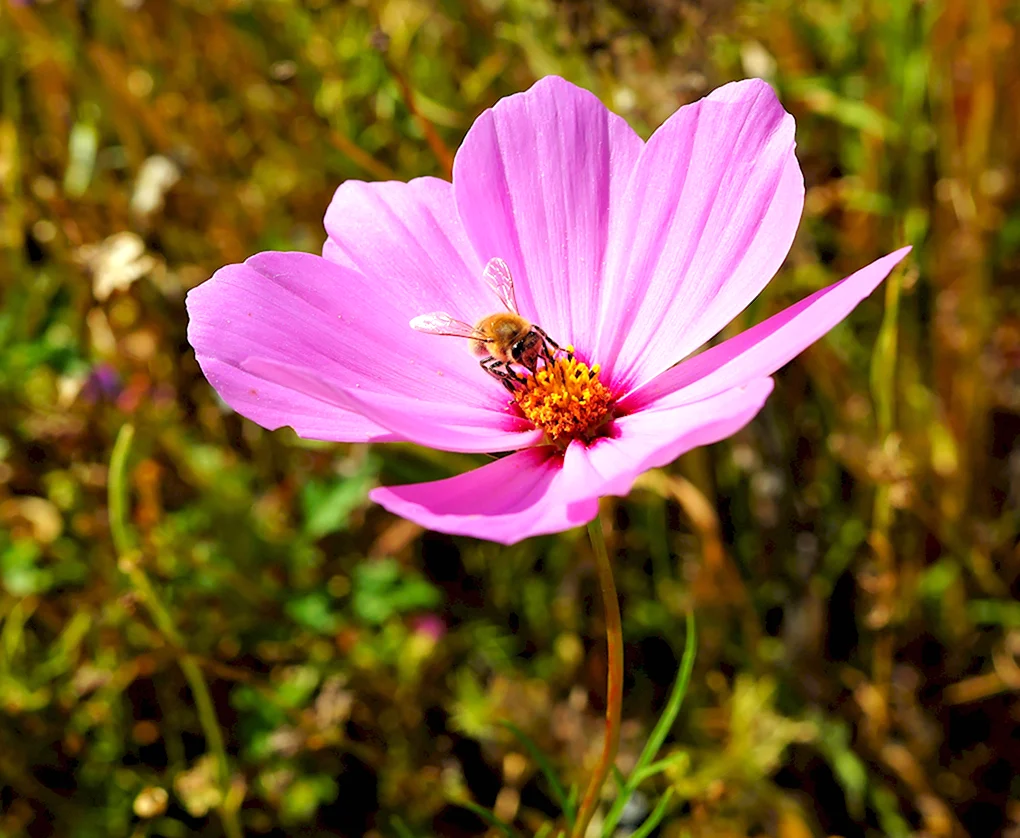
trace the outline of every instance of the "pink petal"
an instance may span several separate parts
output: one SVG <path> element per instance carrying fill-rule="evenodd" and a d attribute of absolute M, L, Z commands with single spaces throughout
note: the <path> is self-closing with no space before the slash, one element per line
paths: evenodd
<path fill-rule="evenodd" d="M 339 264 L 355 268 L 384 289 L 387 306 L 406 323 L 415 316 L 441 310 L 472 324 L 496 310 L 494 297 L 481 280 L 483 265 L 476 257 L 458 215 L 451 184 L 428 176 L 410 181 L 369 183 L 349 179 L 338 188 L 325 215 L 324 224 L 329 237 L 323 249 L 324 257 Z M 424 345 L 433 347 L 433 353 L 466 351 L 465 340 L 431 335 Z"/>
<path fill-rule="evenodd" d="M 450 424 L 447 406 L 405 396 L 370 392 L 359 388 L 342 390 L 324 381 L 314 371 L 261 358 L 250 358 L 242 364 L 244 370 L 309 396 L 330 402 L 376 422 L 392 434 L 392 438 L 447 451 L 478 453 L 514 450 L 539 444 L 544 433 L 537 430 L 524 418 L 513 415 L 506 416 L 505 429 L 495 428 L 483 408 L 460 407 L 455 417 L 459 424 Z"/>
<path fill-rule="evenodd" d="M 604 375 L 621 392 L 651 379 L 704 343 L 744 309 L 760 292 L 784 261 L 799 223 L 803 205 L 803 179 L 794 152 L 794 123 L 765 81 L 752 80 L 725 85 L 697 103 L 682 108 L 656 131 L 640 156 L 614 221 L 607 261 L 603 312 L 592 358 L 603 365 Z"/>
<path fill-rule="evenodd" d="M 224 267 L 210 280 L 189 292 L 187 302 L 189 318 L 188 337 L 205 377 L 225 402 L 242 415 L 271 430 L 288 425 L 307 438 L 348 442 L 380 441 L 393 438 L 391 433 L 374 422 L 339 406 L 335 400 L 318 393 L 301 392 L 241 369 L 241 364 L 251 351 L 266 352 L 267 337 L 273 342 L 275 354 L 282 359 L 306 362 L 320 354 L 312 335 L 304 335 L 300 324 L 288 322 L 286 307 L 267 310 L 271 324 L 263 324 L 264 303 L 258 298 L 264 283 L 257 279 L 246 289 L 249 276 L 258 272 L 249 263 Z"/>
<path fill-rule="evenodd" d="M 341 407 L 332 399 L 325 400 L 309 393 L 294 389 L 241 369 L 236 360 L 225 360 L 196 353 L 202 370 L 206 378 L 223 400 L 237 412 L 261 426 L 273 430 L 285 426 L 291 426 L 304 438 L 340 442 L 372 442 L 393 441 L 400 439 L 386 429 L 366 418 Z M 202 341 L 202 337 L 193 337 L 189 327 L 189 342 Z"/>
<path fill-rule="evenodd" d="M 454 189 L 458 208 L 480 261 L 502 256 L 514 275 L 518 308 L 562 344 L 572 343 L 585 354 L 595 336 L 600 297 L 605 297 L 603 270 L 611 215 L 643 144 L 624 120 L 608 111 L 595 96 L 557 77 L 539 80 L 529 91 L 505 98 L 476 119 L 457 154 L 454 169 Z"/>
<path fill-rule="evenodd" d="M 674 392 L 685 402 L 694 402 L 775 372 L 841 321 L 866 297 L 870 294 L 912 248 L 905 247 L 881 258 L 850 276 L 815 293 L 740 334 L 681 363 L 624 397 L 618 406 L 625 411 L 641 410 L 643 405 Z"/>
<path fill-rule="evenodd" d="M 598 440 L 583 452 L 593 475 L 589 483 L 600 485 L 600 495 L 627 495 L 638 475 L 650 469 L 665 466 L 692 449 L 725 439 L 743 428 L 760 410 L 773 388 L 772 379 L 762 378 L 694 403 L 685 402 L 675 393 L 647 405 L 639 411 L 614 420 L 614 437 Z"/>
<path fill-rule="evenodd" d="M 370 497 L 391 511 L 431 529 L 454 534 L 474 536 L 506 544 L 514 543 L 530 536 L 564 530 L 591 521 L 597 513 L 597 498 L 608 494 L 625 495 L 642 471 L 666 464 L 692 448 L 720 440 L 740 429 L 758 412 L 772 388 L 772 381 L 764 379 L 695 404 L 675 404 L 677 396 L 670 396 L 640 412 L 614 421 L 614 437 L 600 440 L 588 448 L 574 441 L 562 455 L 548 446 L 521 451 L 468 473 L 436 482 L 378 489 Z"/>
<path fill-rule="evenodd" d="M 238 412 L 271 429 L 287 423 L 305 437 L 352 441 L 394 436 L 375 421 L 357 416 L 333 395 L 349 390 L 388 394 L 403 401 L 408 412 L 429 404 L 426 421 L 442 425 L 469 425 L 501 431 L 520 425 L 508 408 L 506 391 L 480 368 L 462 341 L 449 341 L 410 330 L 405 314 L 391 306 L 401 279 L 378 280 L 308 253 L 262 253 L 239 265 L 229 265 L 188 295 L 189 337 L 203 370 L 227 402 Z M 261 358 L 285 368 L 302 369 L 321 380 L 323 386 L 313 391 L 294 378 L 288 380 L 243 366 L 253 358 Z"/>
<path fill-rule="evenodd" d="M 435 482 L 376 489 L 369 496 L 391 512 L 431 529 L 452 534 L 473 536 L 510 545 L 530 536 L 561 531 L 586 523 L 594 518 L 598 509 L 596 496 L 591 495 L 577 499 L 578 487 L 571 485 L 572 472 L 563 468 L 564 457 L 548 447 L 521 451 L 466 473 Z"/>
<path fill-rule="evenodd" d="M 440 406 L 423 401 L 384 393 L 373 393 L 359 390 L 347 393 L 349 403 L 361 413 L 402 438 L 420 445 L 453 452 L 486 453 L 517 450 L 539 445 L 544 437 L 544 432 L 537 430 L 531 422 L 514 413 L 505 413 L 498 424 L 492 421 L 491 416 L 473 410 L 452 416 Z"/>

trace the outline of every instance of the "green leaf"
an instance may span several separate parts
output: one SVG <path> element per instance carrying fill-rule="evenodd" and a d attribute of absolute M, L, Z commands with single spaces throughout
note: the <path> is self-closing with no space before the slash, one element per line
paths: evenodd
<path fill-rule="evenodd" d="M 305 522 L 304 530 L 311 538 L 318 538 L 347 528 L 351 514 L 365 503 L 372 482 L 367 473 L 343 479 L 328 481 L 310 481 L 303 486 L 301 494 L 301 503 Z"/>
<path fill-rule="evenodd" d="M 365 562 L 358 566 L 353 574 L 352 591 L 352 607 L 357 617 L 367 623 L 379 625 L 398 614 L 435 608 L 441 603 L 441 595 L 438 589 L 412 571 L 404 568 L 392 557 Z"/>
<path fill-rule="evenodd" d="M 331 602 L 329 596 L 323 592 L 317 591 L 289 600 L 285 605 L 285 611 L 289 617 L 302 626 L 318 633 L 325 634 L 333 633 L 337 629 L 338 623 L 337 617 L 331 610 Z"/>
<path fill-rule="evenodd" d="M 18 598 L 42 592 L 48 589 L 53 581 L 52 574 L 36 565 L 42 554 L 41 548 L 36 542 L 26 539 L 19 539 L 12 542 L 0 552 L 0 576 L 4 590 Z"/>
<path fill-rule="evenodd" d="M 330 802 L 335 799 L 338 789 L 335 781 L 324 774 L 299 778 L 288 786 L 285 794 L 281 795 L 281 820 L 284 824 L 305 822 L 313 818 L 321 804 Z"/>

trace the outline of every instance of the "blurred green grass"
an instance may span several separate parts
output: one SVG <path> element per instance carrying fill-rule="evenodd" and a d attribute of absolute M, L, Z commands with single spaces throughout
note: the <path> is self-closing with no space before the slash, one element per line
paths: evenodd
<path fill-rule="evenodd" d="M 442 174 L 433 139 L 407 104 L 402 79 L 442 143 L 455 149 L 477 112 L 550 72 L 592 88 L 645 136 L 678 106 L 735 77 L 765 76 L 794 115 L 808 190 L 805 219 L 785 269 L 733 329 L 747 325 L 905 242 L 916 245 L 910 264 L 828 338 L 783 371 L 767 408 L 745 432 L 647 478 L 629 499 L 605 504 L 623 601 L 628 665 L 622 762 L 634 761 L 674 678 L 689 608 L 699 617 L 700 650 L 689 697 L 666 753 L 687 752 L 648 793 L 675 792 L 661 835 L 996 835 L 1020 828 L 1020 726 L 1015 711 L 1020 679 L 1020 452 L 1020 201 L 1020 75 L 1015 57 L 1020 9 L 1005 0 L 904 2 L 461 0 L 368 2 L 0 2 L 0 836 L 220 835 L 215 808 L 234 803 L 248 835 L 483 835 L 487 826 L 460 802 L 490 807 L 531 835 L 555 812 L 549 789 L 505 720 L 535 741 L 568 783 L 584 783 L 599 738 L 604 654 L 589 548 L 579 532 L 505 548 L 423 532 L 366 503 L 371 485 L 451 475 L 476 459 L 401 447 L 307 444 L 288 432 L 267 433 L 226 410 L 201 376 L 185 339 L 184 293 L 222 265 L 266 248 L 318 249 L 324 208 L 339 181 Z M 129 536 L 175 630 L 160 625 L 114 548 L 107 498 L 113 442 L 126 421 L 137 430 L 124 470 Z M 189 660 L 202 672 L 232 771 L 232 802 L 221 801 L 212 744 L 185 674 Z"/>

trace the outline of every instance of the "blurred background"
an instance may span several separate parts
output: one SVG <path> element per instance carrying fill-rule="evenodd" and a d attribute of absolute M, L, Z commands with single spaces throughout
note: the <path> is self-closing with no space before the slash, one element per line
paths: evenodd
<path fill-rule="evenodd" d="M 779 374 L 777 390 L 755 422 L 729 441 L 690 454 L 603 509 L 622 593 L 627 669 L 621 768 L 631 765 L 670 692 L 692 608 L 699 624 L 698 658 L 686 703 L 663 753 L 677 761 L 644 788 L 646 804 L 674 789 L 660 836 L 1020 836 L 1020 447 L 1020 75 L 1017 4 L 1000 0 L 349 0 L 345 2 L 222 0 L 0 1 L 0 836 L 498 836 L 474 806 L 492 809 L 522 835 L 534 835 L 558 812 L 549 785 L 509 720 L 528 736 L 567 785 L 585 783 L 601 742 L 605 660 L 601 607 L 584 532 L 530 540 L 511 548 L 426 532 L 366 502 L 372 485 L 450 476 L 480 460 L 403 446 L 360 447 L 302 442 L 290 430 L 268 433 L 228 411 L 201 376 L 185 336 L 184 294 L 220 266 L 264 249 L 319 249 L 324 211 L 338 182 L 443 174 L 443 146 L 455 149 L 478 112 L 551 72 L 590 88 L 645 136 L 679 106 L 734 78 L 764 76 L 793 114 L 808 190 L 802 227 L 786 265 L 734 332 L 906 242 L 916 247 L 905 266 L 828 337 Z"/>

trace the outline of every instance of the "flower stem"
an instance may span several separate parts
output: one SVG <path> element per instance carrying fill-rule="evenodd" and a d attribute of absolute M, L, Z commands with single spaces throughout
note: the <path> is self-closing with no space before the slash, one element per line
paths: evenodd
<path fill-rule="evenodd" d="M 606 728 L 602 754 L 585 793 L 572 834 L 572 838 L 583 838 L 596 810 L 601 790 L 613 766 L 619 745 L 620 736 L 623 677 L 623 639 L 618 597 L 601 524 L 599 517 L 588 524 L 588 531 L 594 550 L 605 615 L 608 664 L 606 707 Z"/>

